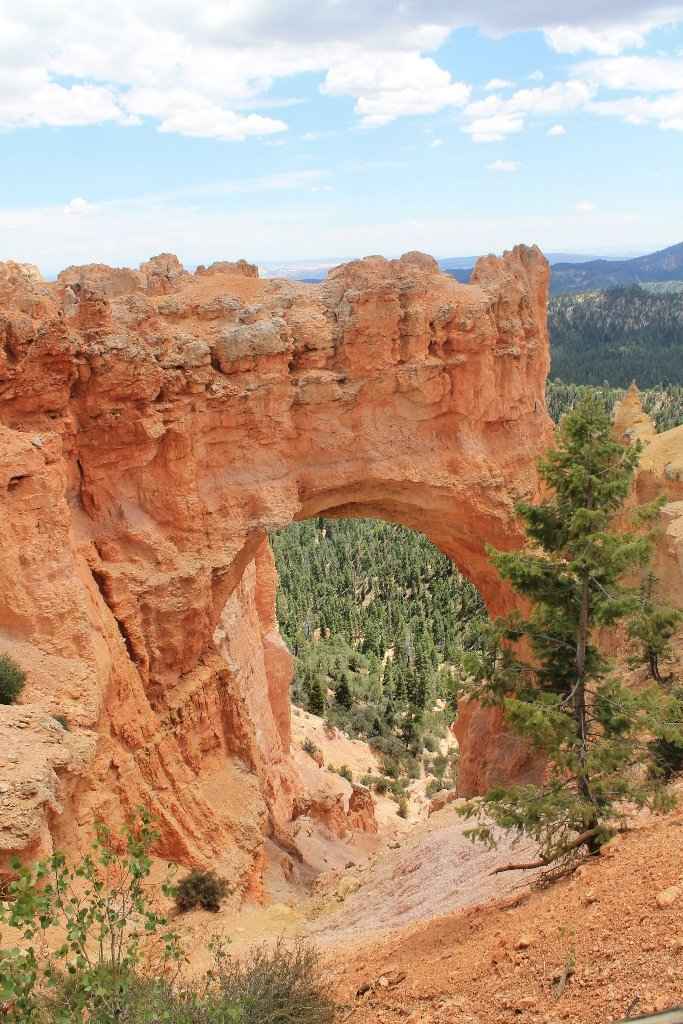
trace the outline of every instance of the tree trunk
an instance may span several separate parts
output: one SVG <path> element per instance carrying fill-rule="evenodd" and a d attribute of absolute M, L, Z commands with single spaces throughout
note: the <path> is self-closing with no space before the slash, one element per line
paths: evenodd
<path fill-rule="evenodd" d="M 587 725 L 585 683 L 585 667 L 589 633 L 590 609 L 589 581 L 585 579 L 582 584 L 576 654 L 576 682 L 574 690 L 574 703 L 573 707 L 576 731 L 578 758 L 577 784 L 580 795 L 595 807 L 590 787 L 590 782 L 586 767 L 588 746 L 587 741 Z M 598 826 L 597 815 L 594 811 L 590 819 L 585 823 L 587 833 L 596 830 Z M 592 835 L 587 844 L 591 853 L 597 852 L 599 845 L 595 835 Z"/>

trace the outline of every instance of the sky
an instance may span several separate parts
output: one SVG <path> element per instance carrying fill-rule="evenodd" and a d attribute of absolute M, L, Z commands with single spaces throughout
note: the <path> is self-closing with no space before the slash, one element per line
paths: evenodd
<path fill-rule="evenodd" d="M 683 241 L 683 4 L 636 0 L 243 0 L 116 0 L 0 0 L 0 258 L 36 263 L 48 277 L 69 264 L 96 262 L 133 266 L 161 251 L 175 252 L 187 266 L 242 257 L 256 262 L 337 259 L 421 249 L 438 257 L 477 255 L 527 241 L 548 250 L 616 255 L 645 252 Z"/>

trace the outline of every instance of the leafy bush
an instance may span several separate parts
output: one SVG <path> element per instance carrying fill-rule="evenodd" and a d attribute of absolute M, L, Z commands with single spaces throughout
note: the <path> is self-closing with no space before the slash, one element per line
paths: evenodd
<path fill-rule="evenodd" d="M 9 655 L 3 654 L 0 657 L 0 704 L 8 705 L 14 703 L 24 687 L 26 677 L 24 672 L 16 662 Z"/>
<path fill-rule="evenodd" d="M 408 801 L 406 796 L 400 796 L 398 803 L 398 808 L 397 812 L 400 817 L 404 819 L 407 819 L 409 815 L 409 806 Z"/>
<path fill-rule="evenodd" d="M 288 947 L 281 939 L 273 948 L 261 947 L 251 952 L 246 959 L 238 961 L 224 956 L 216 969 L 218 993 L 227 1004 L 239 1006 L 240 1012 L 234 1017 L 236 1024 L 332 1024 L 336 1016 L 336 1008 L 323 977 L 319 956 L 316 950 L 301 943 Z M 231 1021 L 230 1017 L 216 1018 L 216 1022 Z"/>
<path fill-rule="evenodd" d="M 221 901 L 229 892 L 228 883 L 213 871 L 203 871 L 195 869 L 179 882 L 175 895 L 176 906 L 180 912 L 186 912 L 199 906 L 208 911 L 217 912 L 220 908 Z"/>
<path fill-rule="evenodd" d="M 350 783 L 354 782 L 353 781 L 353 775 L 351 769 L 346 765 L 342 765 L 338 770 L 338 774 L 345 779 Z"/>
<path fill-rule="evenodd" d="M 444 788 L 443 784 L 439 780 L 435 778 L 429 781 L 426 788 L 426 796 L 431 799 L 434 796 Z"/>
<path fill-rule="evenodd" d="M 423 738 L 423 745 L 424 749 L 430 753 L 436 752 L 438 748 L 438 741 L 435 737 L 430 734 L 426 734 Z"/>
<path fill-rule="evenodd" d="M 103 970 L 92 980 L 98 996 L 91 1004 L 97 1011 L 89 1018 L 93 1024 L 162 1024 L 311 1024 L 333 1024 L 337 1010 L 322 975 L 318 953 L 310 947 L 300 944 L 289 948 L 281 942 L 271 949 L 261 948 L 251 953 L 246 960 L 238 962 L 229 957 L 220 943 L 209 943 L 213 956 L 212 968 L 197 982 L 181 984 L 165 977 L 157 977 L 130 971 L 116 974 Z M 35 1019 L 37 1024 L 81 1024 L 83 1018 L 76 1009 L 75 995 L 79 986 L 79 974 L 58 979 L 53 995 L 44 1000 Z"/>
<path fill-rule="evenodd" d="M 18 1024 L 41 1018 L 44 986 L 64 988 L 64 976 L 69 976 L 69 988 L 47 1019 L 53 1024 L 89 1019 L 104 1023 L 109 1020 L 104 1011 L 115 987 L 140 963 L 143 938 L 149 955 L 156 951 L 162 967 L 178 963 L 182 956 L 176 934 L 167 928 L 167 919 L 152 906 L 144 884 L 152 868 L 149 853 L 158 836 L 153 827 L 149 813 L 143 808 L 124 831 L 122 840 L 114 839 L 108 829 L 100 823 L 92 850 L 74 868 L 67 865 L 63 854 L 57 852 L 30 868 L 16 861 L 12 862 L 18 877 L 9 885 L 9 901 L 0 904 L 0 922 L 19 931 L 28 948 L 4 948 L 0 954 L 0 1003 L 7 1003 L 4 1020 Z M 67 935 L 63 945 L 51 953 L 47 933 L 55 927 Z M 167 896 L 173 891 L 168 879 L 161 888 Z"/>
<path fill-rule="evenodd" d="M 310 737 L 306 737 L 302 745 L 303 751 L 312 757 L 319 753 L 319 749 L 316 743 Z"/>
<path fill-rule="evenodd" d="M 0 903 L 0 924 L 18 929 L 27 948 L 0 948 L 0 1001 L 3 1024 L 146 1024 L 333 1024 L 337 1010 L 324 980 L 317 951 L 300 943 L 289 948 L 280 941 L 274 948 L 256 950 L 239 963 L 231 959 L 220 942 L 209 942 L 214 964 L 201 980 L 181 983 L 178 969 L 184 957 L 176 934 L 167 929 L 167 920 L 152 907 L 146 884 L 151 868 L 150 849 L 158 837 L 147 811 L 141 810 L 119 840 L 100 824 L 92 852 L 71 868 L 59 853 L 29 869 L 15 862 L 16 879 L 10 883 L 8 897 Z M 66 935 L 63 945 L 51 953 L 47 936 L 56 929 Z M 161 889 L 168 898 L 175 891 L 167 881 Z"/>

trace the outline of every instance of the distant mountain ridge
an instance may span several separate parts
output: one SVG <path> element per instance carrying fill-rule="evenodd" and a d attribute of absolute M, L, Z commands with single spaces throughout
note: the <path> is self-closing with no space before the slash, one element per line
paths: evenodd
<path fill-rule="evenodd" d="M 683 280 L 683 242 L 657 252 L 631 259 L 614 261 L 599 259 L 577 264 L 566 262 L 553 263 L 552 269 L 551 292 L 555 295 L 564 293 L 593 291 L 644 283 Z"/>
<path fill-rule="evenodd" d="M 259 264 L 260 276 L 269 278 L 280 277 L 306 282 L 314 283 L 325 278 L 329 270 L 345 262 L 349 262 L 349 258 L 327 258 L 309 260 L 275 261 L 263 262 Z M 472 256 L 439 258 L 437 261 L 441 270 L 461 281 L 467 283 L 478 257 Z M 582 263 L 596 259 L 595 255 L 563 252 L 547 252 L 546 256 L 551 263 Z"/>

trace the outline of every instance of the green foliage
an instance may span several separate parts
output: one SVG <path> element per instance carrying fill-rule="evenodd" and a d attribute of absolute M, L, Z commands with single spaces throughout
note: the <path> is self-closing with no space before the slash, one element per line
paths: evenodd
<path fill-rule="evenodd" d="M 353 775 L 351 770 L 348 765 L 344 764 L 338 768 L 338 774 L 345 779 L 350 783 L 353 783 Z"/>
<path fill-rule="evenodd" d="M 310 713 L 320 717 L 324 715 L 326 707 L 326 699 L 322 684 L 320 679 L 316 679 L 311 682 L 308 694 L 307 708 Z"/>
<path fill-rule="evenodd" d="M 500 706 L 512 728 L 549 760 L 543 784 L 495 788 L 464 806 L 463 814 L 480 822 L 471 832 L 472 838 L 494 844 L 491 822 L 520 836 L 530 836 L 539 844 L 542 859 L 548 863 L 571 854 L 577 842 L 594 851 L 627 816 L 627 805 L 660 810 L 672 802 L 659 773 L 642 769 L 654 761 L 649 740 L 683 741 L 683 702 L 657 685 L 636 693 L 626 687 L 597 647 L 598 629 L 628 621 L 642 612 L 642 592 L 623 583 L 624 576 L 648 565 L 650 541 L 640 525 L 656 512 L 657 504 L 638 510 L 637 521 L 630 530 L 614 531 L 611 523 L 627 496 L 639 454 L 639 446 L 623 447 L 612 439 L 610 419 L 601 400 L 587 395 L 561 422 L 556 445 L 538 464 L 549 495 L 540 505 L 518 504 L 528 539 L 527 548 L 517 552 L 491 552 L 491 559 L 503 578 L 532 606 L 527 618 L 517 614 L 490 625 L 490 640 L 478 665 L 473 665 L 471 692 L 484 702 Z M 525 640 L 533 658 L 526 663 L 518 652 L 520 640 Z"/>
<path fill-rule="evenodd" d="M 314 757 L 320 752 L 318 747 L 311 737 L 306 737 L 303 742 L 302 747 L 303 751 L 309 755 L 309 756 Z"/>
<path fill-rule="evenodd" d="M 204 871 L 196 869 L 179 881 L 175 893 L 176 906 L 180 912 L 186 912 L 197 907 L 214 912 L 219 912 L 221 900 L 229 893 L 228 883 L 213 871 Z"/>
<path fill-rule="evenodd" d="M 658 293 L 634 286 L 609 290 L 557 296 L 551 299 L 549 307 L 549 325 L 552 342 L 552 376 L 580 384 L 627 387 L 634 378 L 642 388 L 683 384 L 683 292 L 670 291 Z"/>
<path fill-rule="evenodd" d="M 652 679 L 661 684 L 672 682 L 673 676 L 663 677 L 662 666 L 673 659 L 673 640 L 683 618 L 681 611 L 667 606 L 656 605 L 653 598 L 658 583 L 653 573 L 648 572 L 641 583 L 639 604 L 628 625 L 628 634 L 637 652 L 631 660 L 633 666 L 643 661 L 648 667 Z"/>
<path fill-rule="evenodd" d="M 454 694 L 466 654 L 479 643 L 479 625 L 487 618 L 476 589 L 421 535 L 394 525 L 368 520 L 318 520 L 295 524 L 272 536 L 281 584 L 277 601 L 281 630 L 297 659 L 291 699 L 312 712 L 324 716 L 330 725 L 365 740 L 390 755 L 389 771 L 414 775 L 417 756 L 443 734 L 453 716 Z M 335 698 L 328 704 L 324 696 L 331 689 Z"/>
<path fill-rule="evenodd" d="M 151 905 L 144 884 L 151 870 L 150 849 L 157 837 L 149 813 L 143 808 L 123 833 L 123 848 L 104 825 L 99 825 L 91 852 L 72 868 L 59 852 L 29 868 L 15 861 L 16 880 L 9 885 L 9 903 L 0 904 L 0 922 L 19 931 L 27 944 L 26 950 L 5 949 L 0 960 L 0 1002 L 6 1001 L 11 1006 L 8 1021 L 29 1021 L 39 1016 L 41 989 L 63 986 L 64 976 L 72 980 L 68 1000 L 54 1007 L 54 1024 L 80 1020 L 83 1013 L 104 1013 L 116 981 L 135 969 L 141 958 L 141 945 L 156 942 L 161 963 L 177 963 L 182 958 L 177 935 L 169 929 L 167 919 Z M 52 953 L 46 935 L 51 928 L 59 928 L 64 935 L 63 943 Z M 169 896 L 173 890 L 168 877 L 162 889 Z"/>
<path fill-rule="evenodd" d="M 8 705 L 14 703 L 21 692 L 25 684 L 25 673 L 15 661 L 8 655 L 4 654 L 0 654 L 0 704 Z"/>
<path fill-rule="evenodd" d="M 335 688 L 335 701 L 343 708 L 350 712 L 353 705 L 353 698 L 346 673 L 342 673 L 341 677 Z"/>
<path fill-rule="evenodd" d="M 409 817 L 409 807 L 408 800 L 406 796 L 401 796 L 398 801 L 398 806 L 397 813 L 401 818 L 406 819 Z"/>
<path fill-rule="evenodd" d="M 331 1024 L 337 1018 L 337 1010 L 325 981 L 319 954 L 315 949 L 302 943 L 289 947 L 280 939 L 272 949 L 265 946 L 252 951 L 242 960 L 224 958 L 217 971 L 217 991 L 226 1004 L 240 1006 L 239 1015 L 234 1018 L 237 1024 Z M 224 1018 L 216 1016 L 211 1021 L 222 1024 Z"/>
<path fill-rule="evenodd" d="M 564 382 L 559 380 L 549 380 L 546 387 L 546 400 L 549 413 L 556 423 L 583 398 L 592 397 L 604 404 L 605 409 L 611 413 L 616 402 L 622 400 L 626 393 L 625 389 L 602 386 L 589 386 Z M 652 417 L 657 431 L 662 432 L 683 424 L 683 386 L 666 385 L 642 390 L 640 394 L 644 410 Z"/>
<path fill-rule="evenodd" d="M 88 1018 L 93 1024 L 119 1024 L 123 1021 L 133 1024 L 319 1024 L 331 1024 L 337 1017 L 337 1010 L 322 972 L 318 952 L 302 943 L 288 947 L 281 941 L 271 948 L 259 948 L 240 961 L 229 957 L 221 941 L 212 940 L 209 944 L 213 957 L 212 968 L 196 984 L 138 972 L 113 973 L 101 971 L 97 980 L 99 994 L 96 1013 Z M 42 1001 L 35 1019 L 39 1024 L 49 1024 L 60 1019 L 73 1024 L 83 1024 L 85 1019 L 79 1011 L 71 1011 L 79 979 L 60 979 L 53 995 Z"/>
<path fill-rule="evenodd" d="M 100 825 L 91 853 L 71 868 L 59 852 L 31 868 L 15 864 L 16 878 L 10 885 L 9 899 L 0 904 L 0 924 L 18 930 L 26 948 L 0 948 L 0 1002 L 6 1024 L 119 1024 L 123 1021 L 138 1024 L 333 1024 L 337 1010 L 322 972 L 318 952 L 302 943 L 290 947 L 279 941 L 274 947 L 258 949 L 239 961 L 230 958 L 220 940 L 208 943 L 214 966 L 195 984 L 180 981 L 179 967 L 184 958 L 176 934 L 169 929 L 167 919 L 152 906 L 148 892 L 151 846 L 158 838 L 148 813 L 142 809 L 119 838 Z M 49 945 L 54 929 L 65 938 L 56 950 Z M 167 898 L 176 892 L 167 879 L 161 889 Z M 208 892 L 205 874 L 199 897 Z"/>

